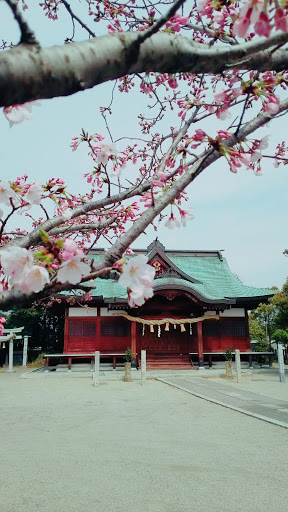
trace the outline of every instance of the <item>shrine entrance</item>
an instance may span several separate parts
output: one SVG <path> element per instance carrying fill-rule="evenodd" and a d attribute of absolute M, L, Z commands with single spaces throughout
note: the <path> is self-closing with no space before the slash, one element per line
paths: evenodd
<path fill-rule="evenodd" d="M 195 321 L 198 316 L 202 316 L 202 310 L 190 298 L 179 293 L 178 295 L 169 294 L 168 297 L 161 294 L 157 294 L 140 308 L 135 310 L 136 338 L 136 351 L 139 361 L 141 350 L 145 350 L 147 355 L 147 368 L 151 369 L 156 368 L 183 368 L 188 369 L 192 367 L 190 352 L 197 352 L 198 343 L 197 324 Z"/>
<path fill-rule="evenodd" d="M 137 325 L 137 339 L 139 347 L 139 351 L 144 350 L 155 353 L 187 353 L 197 351 L 197 339 L 195 326 L 189 325 L 190 324 L 183 325 L 182 330 L 180 325 L 168 324 L 170 325 L 153 326 L 153 331 L 152 333 L 149 326 L 145 326 Z"/>

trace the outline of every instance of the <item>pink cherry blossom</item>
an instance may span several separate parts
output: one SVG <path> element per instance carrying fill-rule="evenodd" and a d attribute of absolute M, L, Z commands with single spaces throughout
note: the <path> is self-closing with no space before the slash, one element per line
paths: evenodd
<path fill-rule="evenodd" d="M 7 321 L 6 320 L 4 317 L 0 317 L 0 336 L 2 335 L 4 326 L 3 324 Z"/>
<path fill-rule="evenodd" d="M 225 19 L 225 17 L 223 13 L 221 12 L 216 12 L 214 13 L 213 14 L 213 21 L 218 24 L 221 24 Z"/>
<path fill-rule="evenodd" d="M 27 202 L 31 204 L 38 204 L 38 206 L 41 202 L 42 195 L 43 191 L 43 188 L 39 183 L 35 182 L 35 183 L 31 185 L 27 193 L 26 198 Z"/>
<path fill-rule="evenodd" d="M 218 108 L 216 113 L 216 117 L 221 120 L 224 120 L 232 116 L 227 105 L 225 103 L 224 105 Z"/>
<path fill-rule="evenodd" d="M 257 35 L 267 37 L 267 38 L 270 36 L 271 28 L 269 24 L 269 20 L 267 15 L 263 10 L 260 14 L 258 21 L 256 22 L 254 26 L 254 30 Z"/>
<path fill-rule="evenodd" d="M 8 182 L 5 182 L 0 180 L 0 203 L 3 203 L 8 206 L 11 206 L 10 199 L 14 199 L 16 196 L 15 191 L 13 190 Z"/>
<path fill-rule="evenodd" d="M 67 261 L 72 259 L 77 256 L 80 259 L 84 257 L 84 253 L 83 252 L 78 246 L 74 240 L 70 239 L 66 239 L 63 244 L 63 248 L 61 252 L 61 257 L 62 255 L 63 260 Z"/>
<path fill-rule="evenodd" d="M 263 109 L 270 114 L 273 115 L 277 114 L 279 110 L 280 102 L 279 98 L 272 94 L 266 98 L 266 102 L 263 105 Z"/>
<path fill-rule="evenodd" d="M 9 126 L 11 127 L 15 124 L 18 124 L 26 120 L 30 120 L 32 116 L 32 106 L 35 105 L 40 104 L 40 102 L 36 100 L 19 105 L 14 105 L 6 107 L 3 110 L 5 116 L 9 122 Z"/>
<path fill-rule="evenodd" d="M 175 77 L 174 76 L 170 76 L 172 77 L 169 77 L 168 82 L 169 86 L 174 89 L 178 87 L 178 83 Z"/>
<path fill-rule="evenodd" d="M 165 171 L 159 171 L 158 173 L 158 177 L 161 182 L 165 183 L 167 180 L 167 173 L 166 175 Z"/>
<path fill-rule="evenodd" d="M 254 163 L 261 159 L 262 157 L 262 153 L 259 151 L 254 151 L 251 155 L 251 162 Z"/>
<path fill-rule="evenodd" d="M 251 22 L 250 16 L 252 12 L 252 9 L 250 9 L 246 16 L 237 18 L 234 24 L 233 29 L 233 35 L 237 37 L 244 38 L 247 36 Z"/>
<path fill-rule="evenodd" d="M 130 307 L 141 306 L 145 303 L 146 300 L 153 297 L 154 294 L 152 286 L 148 288 L 140 288 L 137 290 L 131 291 L 133 290 L 129 290 L 128 295 L 128 303 Z"/>
<path fill-rule="evenodd" d="M 287 16 L 282 9 L 276 9 L 276 12 L 274 18 L 275 26 L 276 30 L 281 30 L 284 32 L 288 32 L 288 18 Z"/>
<path fill-rule="evenodd" d="M 95 149 L 96 149 L 97 153 L 96 155 L 96 159 L 99 164 L 107 165 L 110 156 L 117 156 L 117 152 L 114 144 L 107 143 L 107 144 L 100 142 Z"/>
<path fill-rule="evenodd" d="M 171 27 L 173 31 L 178 32 L 180 31 L 181 26 L 185 25 L 190 17 L 186 16 L 185 17 L 178 14 L 177 14 L 171 18 L 166 24 L 166 25 L 169 29 Z"/>
<path fill-rule="evenodd" d="M 231 90 L 231 91 L 234 98 L 236 99 L 243 94 L 243 92 L 242 87 L 238 87 Z"/>
<path fill-rule="evenodd" d="M 226 97 L 226 93 L 224 89 L 222 89 L 220 90 L 215 92 L 214 95 L 214 99 L 216 102 L 220 102 L 225 101 Z"/>
<path fill-rule="evenodd" d="M 205 139 L 207 135 L 206 134 L 203 130 L 199 129 L 196 129 L 195 133 L 192 137 L 193 140 L 196 141 L 203 142 Z"/>
<path fill-rule="evenodd" d="M 123 271 L 120 277 L 118 282 L 122 287 L 127 288 L 132 291 L 139 294 L 141 290 L 146 290 L 152 288 L 153 281 L 155 274 L 155 270 L 152 266 L 147 264 L 148 258 L 141 254 L 135 257 L 131 258 L 123 267 Z"/>
<path fill-rule="evenodd" d="M 33 265 L 23 276 L 23 280 L 17 284 L 17 288 L 21 290 L 25 294 L 37 293 L 41 291 L 50 280 L 48 271 L 43 267 L 37 265 Z"/>
<path fill-rule="evenodd" d="M 250 165 L 251 161 L 251 156 L 249 154 L 241 153 L 239 156 L 239 160 L 240 160 L 242 164 L 246 165 L 248 167 Z"/>
<path fill-rule="evenodd" d="M 24 248 L 16 247 L 10 247 L 12 248 L 0 250 L 0 257 L 2 269 L 5 275 L 10 276 L 10 283 L 13 284 L 23 281 L 23 275 L 27 272 L 32 268 L 34 259 L 33 258 L 32 252 Z"/>
<path fill-rule="evenodd" d="M 57 280 L 62 283 L 66 283 L 67 282 L 72 284 L 76 284 L 80 282 L 82 278 L 89 275 L 90 271 L 90 266 L 89 264 L 82 262 L 77 256 L 63 262 L 60 266 L 57 275 Z"/>
<path fill-rule="evenodd" d="M 260 140 L 258 148 L 261 150 L 266 149 L 268 148 L 269 144 L 269 135 L 264 136 L 261 140 Z"/>
<path fill-rule="evenodd" d="M 188 220 L 193 220 L 194 218 L 194 216 L 191 209 L 185 210 L 180 209 L 179 211 L 181 219 L 181 224 L 185 227 Z"/>
<path fill-rule="evenodd" d="M 165 223 L 164 225 L 169 229 L 179 228 L 180 227 L 180 223 L 174 216 L 172 212 L 169 218 Z"/>

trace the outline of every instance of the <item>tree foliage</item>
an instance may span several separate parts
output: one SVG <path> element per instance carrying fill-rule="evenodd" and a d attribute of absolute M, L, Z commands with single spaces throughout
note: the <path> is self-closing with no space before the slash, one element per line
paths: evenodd
<path fill-rule="evenodd" d="M 279 338 L 283 339 L 282 343 L 286 343 L 285 341 L 288 328 L 288 281 L 283 286 L 281 292 L 276 293 L 275 295 L 268 300 L 268 304 L 260 304 L 257 309 L 253 310 L 249 315 L 249 323 L 250 339 L 258 340 L 260 344 L 267 343 L 271 346 L 271 341 L 275 341 L 280 344 Z"/>
<path fill-rule="evenodd" d="M 29 335 L 29 342 L 28 346 L 29 350 L 29 358 L 32 359 L 41 352 L 52 353 L 63 352 L 64 330 L 64 308 L 59 305 L 53 305 L 49 308 L 40 307 L 38 308 L 22 308 L 15 306 L 6 317 L 5 328 L 12 328 L 24 326 L 23 335 Z"/>

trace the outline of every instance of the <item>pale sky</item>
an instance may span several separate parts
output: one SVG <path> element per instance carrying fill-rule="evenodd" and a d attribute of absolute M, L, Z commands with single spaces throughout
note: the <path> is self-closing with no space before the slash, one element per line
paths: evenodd
<path fill-rule="evenodd" d="M 189 189 L 189 201 L 185 204 L 193 209 L 195 219 L 188 222 L 186 228 L 170 230 L 161 225 L 157 232 L 150 228 L 133 245 L 137 248 L 145 248 L 157 236 L 167 249 L 213 250 L 222 249 L 231 269 L 245 284 L 259 287 L 276 286 L 281 287 L 288 276 L 288 260 L 282 253 L 288 246 L 287 226 L 288 212 L 287 190 L 288 178 L 286 167 L 274 168 L 271 160 L 265 163 L 263 175 L 257 177 L 243 167 L 236 175 L 231 173 L 225 161 L 222 159 L 201 175 Z M 10 129 L 4 116 L 0 111 L 1 155 L 1 180 L 14 179 L 26 172 L 32 180 L 42 181 L 52 177 L 62 177 L 72 192 L 85 191 L 82 175 L 91 169 L 91 164 L 84 149 L 73 153 L 70 148 L 71 137 L 80 134 L 82 127 L 90 133 L 100 132 L 108 138 L 104 123 L 99 113 L 99 106 L 108 105 L 112 84 L 105 84 L 88 91 L 82 92 L 70 97 L 43 101 L 41 105 L 33 110 L 33 119 Z M 109 120 L 115 139 L 123 134 L 132 135 L 137 131 L 137 118 L 134 111 L 145 98 L 136 93 L 128 94 L 117 93 L 113 114 Z M 61 44 L 61 25 L 47 20 L 36 7 L 32 12 L 37 34 L 43 45 Z M 17 41 L 17 28 L 8 14 L 6 3 L 0 2 L 0 39 Z M 261 130 L 260 137 L 269 133 L 271 149 L 287 136 L 287 117 L 282 117 L 267 128 Z M 226 128 L 225 122 L 211 123 L 209 119 L 209 129 L 212 135 L 220 128 Z M 22 216 L 16 218 L 20 228 L 25 222 Z M 173 118 L 167 115 L 166 126 L 173 124 Z M 106 244 L 101 242 L 99 248 Z"/>

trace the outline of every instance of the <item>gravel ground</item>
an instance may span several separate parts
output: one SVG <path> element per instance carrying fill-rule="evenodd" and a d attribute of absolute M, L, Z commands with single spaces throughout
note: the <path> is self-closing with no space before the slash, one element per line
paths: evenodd
<path fill-rule="evenodd" d="M 205 401 L 156 381 L 149 381 L 143 386 L 138 382 L 104 382 L 96 389 L 89 379 L 19 379 L 20 373 L 10 374 L 0 371 L 1 490 L 0 512 L 82 512 L 87 511 L 120 512 L 189 512 L 201 509 L 205 512 L 252 512 L 287 512 L 288 431 L 284 429 L 249 417 Z M 245 379 L 241 386 L 264 393 L 272 389 L 272 395 L 287 392 L 288 386 L 265 376 L 255 376 L 255 380 Z"/>

